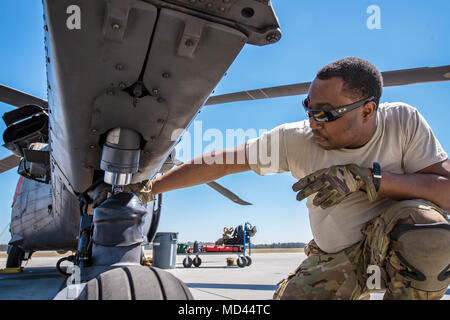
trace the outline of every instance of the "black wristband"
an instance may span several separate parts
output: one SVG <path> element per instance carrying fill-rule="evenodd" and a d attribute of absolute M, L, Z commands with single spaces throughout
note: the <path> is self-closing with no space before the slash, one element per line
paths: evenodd
<path fill-rule="evenodd" d="M 375 162 L 374 161 L 372 170 L 373 182 L 377 193 L 380 187 L 382 175 L 381 174 L 381 167 L 379 163 Z"/>

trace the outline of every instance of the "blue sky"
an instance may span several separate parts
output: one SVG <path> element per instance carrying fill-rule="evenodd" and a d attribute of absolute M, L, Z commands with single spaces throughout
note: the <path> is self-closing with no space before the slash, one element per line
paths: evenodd
<path fill-rule="evenodd" d="M 347 56 L 356 56 L 369 60 L 382 71 L 417 67 L 450 65 L 450 22 L 448 18 L 450 2 L 443 0 L 422 1 L 390 0 L 368 1 L 332 1 L 274 0 L 273 5 L 279 18 L 283 34 L 282 40 L 274 45 L 264 47 L 246 46 L 215 90 L 216 94 L 308 81 L 312 79 L 319 68 L 328 63 Z M 224 198 L 205 185 L 169 192 L 165 194 L 159 231 L 179 232 L 179 241 L 214 241 L 220 237 L 224 226 L 235 226 L 248 221 L 257 226 L 258 232 L 253 239 L 253 243 L 289 242 L 308 241 L 312 238 L 305 202 L 298 203 L 290 187 L 295 181 L 289 173 L 262 177 L 252 172 L 248 172 L 222 178 L 219 182 L 255 205 L 241 207 Z M 41 1 L 29 0 L 0 1 L 0 83 L 46 99 L 46 83 L 42 12 Z M 270 129 L 283 123 L 305 119 L 300 103 L 302 97 L 287 97 L 276 99 L 253 101 L 205 107 L 195 120 L 202 121 L 203 130 L 210 128 L 220 129 L 225 135 L 225 129 Z M 450 82 L 430 84 L 424 84 L 385 89 L 382 101 L 403 101 L 418 108 L 425 117 L 446 151 L 450 151 L 450 134 L 448 122 L 450 118 Z M 0 234 L 9 223 L 11 204 L 18 176 L 14 169 L 0 175 Z M 381 29 L 369 30 L 365 24 L 370 15 L 365 12 L 370 5 L 379 5 L 381 12 Z M 9 112 L 13 107 L 0 103 L 0 113 Z M 5 243 L 10 239 L 7 231 L 0 235 L 0 243 Z M 8 150 L 1 148 L 0 154 L 1 159 L 9 154 Z M 1 132 L 5 128 L 3 121 L 0 125 Z"/>

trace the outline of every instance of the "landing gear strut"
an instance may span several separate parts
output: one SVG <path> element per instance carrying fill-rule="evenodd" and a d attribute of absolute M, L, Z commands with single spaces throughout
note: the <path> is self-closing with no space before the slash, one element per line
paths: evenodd
<path fill-rule="evenodd" d="M 106 196 L 106 191 L 110 191 L 112 195 L 96 207 L 92 215 L 87 214 L 88 197 L 81 195 L 80 200 L 81 221 L 78 251 L 74 258 L 75 264 L 79 269 L 79 280 L 84 285 L 75 299 L 90 300 L 129 299 L 133 300 L 148 299 L 174 299 L 189 300 L 193 298 L 188 288 L 179 280 L 169 273 L 157 268 L 142 266 L 142 244 L 144 240 L 142 229 L 147 211 L 137 196 L 132 193 L 122 192 L 122 186 L 130 184 L 133 173 L 137 172 L 139 163 L 140 145 L 140 135 L 132 130 L 124 128 L 117 128 L 110 131 L 103 149 L 101 167 L 105 172 L 104 180 L 107 184 L 100 184 L 91 189 L 98 195 L 102 194 Z M 153 215 L 149 232 L 147 236 L 150 242 L 156 231 L 161 205 L 161 196 L 158 200 L 158 209 Z M 64 292 L 60 292 L 56 298 L 64 296 Z M 94 203 L 98 203 L 101 197 L 97 196 Z"/>
<path fill-rule="evenodd" d="M 14 245 L 9 248 L 8 252 L 8 256 L 6 264 L 6 268 L 17 268 L 21 267 L 22 261 L 24 260 L 25 252 L 19 247 Z"/>
<path fill-rule="evenodd" d="M 192 300 L 192 296 L 186 285 L 169 273 L 160 269 L 141 265 L 143 236 L 142 231 L 143 220 L 147 211 L 140 201 L 138 197 L 131 193 L 119 193 L 112 196 L 95 209 L 92 218 L 92 235 L 83 239 L 81 234 L 79 249 L 88 248 L 86 259 L 79 259 L 79 257 L 86 257 L 84 253 L 77 252 L 76 261 L 80 270 L 83 286 L 76 299 L 87 300 L 112 300 L 125 299 L 129 300 L 152 299 L 165 299 Z M 61 291 L 56 298 L 64 297 L 65 293 Z M 89 238 L 88 246 L 80 245 Z"/>

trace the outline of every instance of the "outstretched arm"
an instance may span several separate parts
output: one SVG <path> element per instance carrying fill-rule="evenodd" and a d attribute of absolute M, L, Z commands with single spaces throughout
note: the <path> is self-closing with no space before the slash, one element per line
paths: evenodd
<path fill-rule="evenodd" d="M 173 190 L 197 185 L 207 183 L 227 175 L 251 170 L 245 155 L 245 143 L 233 149 L 226 149 L 205 154 L 183 164 L 152 181 L 152 191 L 154 195 Z"/>

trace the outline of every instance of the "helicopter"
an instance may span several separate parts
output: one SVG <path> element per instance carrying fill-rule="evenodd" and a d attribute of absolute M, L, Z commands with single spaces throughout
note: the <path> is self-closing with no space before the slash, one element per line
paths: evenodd
<path fill-rule="evenodd" d="M 107 255 L 108 250 L 92 252 L 93 216 L 89 206 L 99 188 L 109 188 L 113 195 L 122 186 L 138 182 L 168 170 L 177 163 L 173 150 L 177 140 L 170 136 L 175 129 L 188 127 L 203 105 L 291 95 L 305 94 L 310 86 L 306 83 L 209 97 L 212 91 L 245 44 L 264 45 L 275 43 L 281 39 L 280 27 L 269 1 L 225 1 L 219 6 L 212 2 L 197 1 L 44 1 L 45 17 L 44 23 L 48 81 L 48 102 L 4 86 L 0 87 L 0 100 L 19 108 L 2 116 L 8 128 L 4 134 L 5 146 L 14 153 L 1 161 L 2 171 L 17 167 L 21 176 L 13 205 L 8 265 L 17 265 L 34 251 L 45 250 L 77 250 L 78 254 L 74 262 L 86 269 L 87 278 L 94 278 L 89 272 L 89 268 L 101 267 L 102 272 L 117 261 L 101 261 L 101 255 Z M 393 71 L 383 73 L 386 86 L 449 80 L 450 66 Z M 147 235 L 150 240 L 156 229 L 161 206 L 160 199 L 154 202 L 155 207 Z"/>

